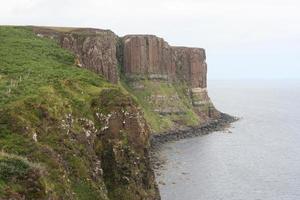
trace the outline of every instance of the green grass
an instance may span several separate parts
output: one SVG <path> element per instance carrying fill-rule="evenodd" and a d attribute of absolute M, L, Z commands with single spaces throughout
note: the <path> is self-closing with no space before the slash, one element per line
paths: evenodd
<path fill-rule="evenodd" d="M 0 196 L 5 197 L 7 193 L 14 194 L 23 193 L 21 194 L 26 194 L 27 198 L 35 199 L 43 196 L 43 191 L 27 192 L 27 186 L 34 186 L 35 190 L 41 186 L 41 182 L 39 178 L 35 179 L 33 184 L 31 177 L 35 176 L 37 171 L 43 172 L 43 168 L 39 165 L 29 162 L 26 158 L 14 155 L 1 152 L 0 155 Z"/>
<path fill-rule="evenodd" d="M 12 101 L 32 95 L 37 94 L 42 86 L 52 86 L 60 92 L 64 92 L 64 86 L 66 85 L 76 89 L 76 91 L 86 89 L 81 86 L 89 86 L 101 87 L 107 84 L 100 77 L 86 70 L 79 70 L 73 67 L 74 60 L 74 56 L 70 53 L 62 49 L 55 43 L 46 39 L 36 37 L 29 28 L 0 27 L 0 37 L 1 41 L 0 48 L 0 101 L 0 107 Z"/>
<path fill-rule="evenodd" d="M 9 154 L 27 157 L 33 164 L 45 166 L 46 174 L 40 177 L 38 171 L 33 179 L 40 181 L 41 191 L 47 191 L 47 193 L 41 193 L 33 190 L 29 190 L 23 175 L 34 175 L 34 173 L 25 174 L 30 170 L 34 170 L 21 160 L 0 157 L 0 198 L 7 198 L 21 193 L 32 199 L 38 198 L 36 194 L 45 196 L 39 198 L 70 199 L 106 199 L 102 180 L 92 180 L 92 171 L 91 164 L 96 156 L 92 151 L 83 131 L 83 126 L 78 119 L 84 118 L 93 121 L 93 113 L 90 104 L 100 93 L 104 89 L 117 87 L 108 83 L 101 77 L 87 70 L 74 67 L 74 55 L 67 51 L 60 48 L 55 42 L 45 38 L 38 38 L 29 27 L 5 27 L 1 26 L 0 32 L 0 150 Z M 68 114 L 73 119 L 70 127 L 66 128 Z M 13 181 L 7 181 L 13 177 Z M 34 140 L 35 135 L 38 141 Z"/>
<path fill-rule="evenodd" d="M 21 177 L 25 175 L 28 171 L 30 167 L 29 166 L 28 164 L 23 161 L 19 159 L 13 158 L 9 158 L 6 156 L 1 156 L 0 159 L 0 180 L 4 181 L 8 181 L 12 179 L 13 179 L 14 175 L 16 177 Z"/>
<path fill-rule="evenodd" d="M 144 112 L 144 116 L 150 127 L 154 133 L 166 131 L 176 128 L 181 125 L 185 126 L 188 125 L 194 126 L 199 124 L 199 119 L 198 115 L 194 112 L 189 95 L 186 94 L 187 86 L 183 83 L 170 83 L 162 81 L 144 80 L 135 80 L 135 82 L 144 86 L 144 89 L 134 89 L 132 86 L 133 82 L 123 77 L 122 78 L 121 86 L 131 94 L 141 106 Z M 166 108 L 177 109 L 181 110 L 184 114 L 170 114 L 162 116 L 157 112 L 154 111 L 158 108 Z M 162 95 L 166 97 L 166 99 L 160 102 L 154 102 L 149 99 L 154 95 Z M 178 96 L 178 99 L 172 99 L 173 96 Z"/>

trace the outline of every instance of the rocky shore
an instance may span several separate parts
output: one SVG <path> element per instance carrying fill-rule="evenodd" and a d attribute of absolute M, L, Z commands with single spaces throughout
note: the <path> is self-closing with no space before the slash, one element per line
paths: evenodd
<path fill-rule="evenodd" d="M 160 169 L 163 165 L 164 161 L 159 155 L 161 147 L 165 144 L 169 142 L 172 142 L 187 138 L 189 138 L 206 135 L 210 133 L 223 130 L 231 126 L 229 125 L 232 125 L 230 124 L 240 119 L 238 117 L 234 117 L 224 113 L 220 113 L 220 118 L 211 121 L 206 123 L 206 124 L 199 126 L 192 126 L 184 128 L 183 129 L 160 133 L 152 135 L 150 139 L 150 143 L 151 149 L 150 147 L 151 163 L 154 170 Z"/>

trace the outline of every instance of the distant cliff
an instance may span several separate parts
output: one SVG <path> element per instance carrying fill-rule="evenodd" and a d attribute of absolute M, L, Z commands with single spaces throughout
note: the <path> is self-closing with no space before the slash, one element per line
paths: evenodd
<path fill-rule="evenodd" d="M 35 33 L 41 37 L 47 37 L 55 40 L 64 48 L 71 50 L 76 56 L 75 64 L 79 67 L 83 67 L 102 75 L 109 81 L 115 84 L 120 84 L 124 87 L 138 100 L 144 111 L 146 120 L 149 124 L 152 131 L 156 133 L 176 129 L 187 126 L 199 126 L 217 118 L 221 115 L 214 107 L 207 94 L 207 67 L 205 50 L 200 48 L 176 47 L 171 46 L 163 39 L 153 35 L 128 35 L 123 37 L 119 37 L 109 30 L 93 29 L 44 28 L 40 27 L 33 27 Z"/>

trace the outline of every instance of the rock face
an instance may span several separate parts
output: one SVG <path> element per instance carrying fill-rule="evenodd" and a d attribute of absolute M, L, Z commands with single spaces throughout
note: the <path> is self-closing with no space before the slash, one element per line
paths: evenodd
<path fill-rule="evenodd" d="M 125 96 L 118 90 L 103 90 L 99 98 L 92 103 L 97 123 L 102 126 L 101 133 L 99 139 L 102 149 L 100 156 L 102 160 L 103 166 L 104 181 L 108 191 L 108 195 L 109 199 L 128 200 L 126 199 L 139 200 L 160 200 L 160 198 L 157 185 L 156 185 L 154 173 L 150 166 L 149 151 L 149 142 L 150 132 L 145 120 L 141 112 L 130 96 Z"/>
<path fill-rule="evenodd" d="M 124 44 L 123 52 L 124 58 L 123 67 L 124 71 L 127 76 L 143 76 L 147 75 L 148 78 L 159 79 L 172 79 L 175 71 L 174 66 L 172 62 L 172 50 L 168 44 L 161 38 L 151 35 L 128 35 L 123 38 L 123 46 Z"/>
<path fill-rule="evenodd" d="M 151 79 L 160 78 L 168 80 L 176 80 L 180 79 L 186 81 L 193 89 L 198 87 L 205 88 L 206 86 L 206 82 L 207 66 L 205 60 L 206 59 L 205 50 L 200 48 L 172 47 L 161 38 L 151 35 L 128 35 L 123 38 L 124 51 L 123 49 L 124 60 L 123 63 L 124 71 L 127 76 L 146 76 Z"/>
<path fill-rule="evenodd" d="M 108 80 L 111 82 L 116 83 L 118 82 L 117 64 L 116 53 L 116 47 L 117 37 L 114 33 L 110 31 L 100 30 L 96 30 L 90 29 L 86 30 L 81 30 L 71 32 L 73 33 L 61 35 L 60 42 L 61 46 L 72 51 L 76 53 L 77 59 L 77 65 L 84 67 L 104 76 Z M 88 36 L 83 38 L 82 34 L 88 34 Z"/>
<path fill-rule="evenodd" d="M 172 47 L 173 61 L 176 70 L 176 74 L 178 78 L 187 82 L 191 88 L 206 88 L 206 80 L 207 72 L 206 57 L 205 50 L 200 48 L 175 47 Z"/>
<path fill-rule="evenodd" d="M 128 35 L 123 38 L 123 69 L 126 77 L 131 78 L 131 81 L 137 82 L 134 84 L 138 85 L 145 89 L 142 85 L 137 83 L 141 79 L 147 79 L 151 81 L 165 81 L 174 84 L 187 84 L 187 92 L 195 111 L 201 117 L 200 121 L 206 121 L 210 118 L 214 118 L 218 117 L 218 113 L 208 97 L 206 88 L 207 86 L 207 67 L 205 50 L 200 48 L 176 47 L 171 46 L 161 38 L 151 35 Z M 154 110 L 164 115 L 167 114 L 177 114 L 181 115 L 185 112 L 178 107 L 180 99 L 174 99 L 174 95 L 158 94 L 153 95 L 159 98 L 152 98 L 152 102 L 171 102 L 168 107 L 166 104 L 158 103 L 154 104 Z M 179 96 L 177 90 L 175 95 Z"/>
<path fill-rule="evenodd" d="M 77 56 L 75 62 L 78 67 L 83 67 L 102 75 L 108 80 L 113 83 L 117 83 L 119 79 L 117 66 L 118 64 L 116 56 L 116 46 L 118 37 L 111 31 L 107 30 L 93 29 L 76 29 L 66 32 L 62 32 L 51 29 L 46 29 L 34 28 L 35 32 L 42 37 L 46 36 L 56 40 L 63 48 L 70 50 Z"/>
<path fill-rule="evenodd" d="M 194 125 L 208 122 L 208 121 L 219 117 L 219 113 L 214 107 L 207 93 L 207 73 L 206 54 L 204 49 L 200 48 L 192 48 L 171 46 L 163 39 L 153 35 L 128 35 L 120 38 L 112 32 L 107 30 L 91 29 L 61 29 L 53 28 L 49 29 L 41 28 L 34 28 L 34 30 L 40 37 L 49 37 L 56 40 L 60 46 L 73 52 L 76 56 L 74 63 L 79 67 L 83 67 L 102 75 L 109 81 L 113 83 L 118 83 L 121 77 L 118 71 L 121 71 L 134 95 L 138 97 L 140 95 L 140 101 L 148 105 L 148 110 L 161 115 L 178 115 L 179 117 L 170 120 L 174 129 L 178 128 L 177 124 L 183 125 L 190 124 Z M 188 113 L 197 113 L 194 117 L 193 123 L 189 123 L 188 117 Z M 146 113 L 146 118 L 151 115 Z M 160 117 L 156 116 L 158 122 Z M 147 91 L 147 94 L 140 94 Z"/>
<path fill-rule="evenodd" d="M 121 63 L 118 63 L 117 52 L 118 36 L 109 30 L 93 29 L 72 29 L 64 32 L 53 29 L 37 28 L 33 30 L 40 36 L 45 36 L 57 40 L 62 47 L 70 50 L 75 53 L 76 57 L 75 63 L 80 67 L 84 67 L 104 76 L 109 82 L 117 83 L 119 79 L 118 70 L 118 64 L 122 66 L 122 71 L 129 77 L 145 77 L 152 79 L 160 79 L 172 81 L 183 80 L 187 82 L 191 88 L 206 88 L 206 78 L 207 70 L 205 50 L 200 48 L 172 47 L 163 39 L 153 35 L 127 35 L 122 38 L 122 58 Z"/>

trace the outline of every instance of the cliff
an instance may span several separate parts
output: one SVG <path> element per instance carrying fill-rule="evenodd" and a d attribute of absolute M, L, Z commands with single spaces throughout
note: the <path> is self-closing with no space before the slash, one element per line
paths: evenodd
<path fill-rule="evenodd" d="M 176 47 L 171 46 L 161 38 L 151 35 L 129 35 L 122 38 L 123 55 L 119 61 L 122 65 L 122 71 L 125 77 L 124 81 L 128 86 L 128 90 L 136 96 L 145 109 L 146 117 L 152 126 L 153 132 L 157 132 L 168 131 L 184 127 L 188 125 L 197 126 L 218 118 L 220 114 L 214 107 L 209 98 L 207 93 L 206 84 L 207 68 L 205 50 L 200 48 Z"/>
<path fill-rule="evenodd" d="M 150 166 L 149 153 L 149 129 L 137 104 L 126 92 L 116 85 L 112 85 L 99 76 L 92 72 L 75 66 L 76 56 L 61 48 L 52 40 L 38 37 L 33 33 L 31 28 L 17 27 L 0 27 L 0 171 L 0 199 L 13 199 L 17 200 L 30 199 L 93 199 L 110 200 L 147 199 L 151 200 L 160 199 L 153 172 Z"/>
<path fill-rule="evenodd" d="M 126 76 L 135 76 L 146 77 L 152 79 L 159 79 L 173 81 L 179 80 L 187 82 L 191 88 L 206 88 L 206 76 L 207 74 L 206 57 L 204 49 L 198 48 L 176 47 L 172 47 L 161 38 L 151 35 L 129 35 L 124 37 L 123 38 L 123 60 L 123 69 Z"/>
<path fill-rule="evenodd" d="M 86 29 L 46 28 L 36 27 L 32 28 L 38 36 L 51 38 L 56 40 L 62 47 L 72 51 L 76 56 L 75 62 L 79 67 L 83 67 L 102 75 L 110 82 L 121 85 L 134 96 L 142 107 L 146 119 L 153 133 L 156 133 L 174 130 L 188 126 L 200 126 L 220 117 L 220 114 L 214 107 L 208 96 L 206 86 L 207 67 L 205 50 L 200 48 L 176 47 L 171 46 L 163 39 L 153 35 L 128 35 L 123 37 L 119 37 L 109 30 Z"/>
<path fill-rule="evenodd" d="M 0 27 L 0 177 L 0 199 L 64 199 L 159 200 L 160 198 L 149 157 L 149 142 L 151 135 L 172 132 L 189 127 L 201 127 L 219 119 L 221 115 L 214 107 L 208 96 L 206 86 L 207 68 L 205 50 L 200 48 L 172 47 L 163 39 L 153 35 L 129 35 L 121 37 L 108 30 L 71 28 L 29 27 Z"/>

